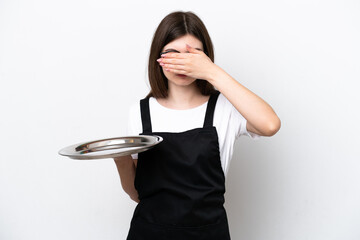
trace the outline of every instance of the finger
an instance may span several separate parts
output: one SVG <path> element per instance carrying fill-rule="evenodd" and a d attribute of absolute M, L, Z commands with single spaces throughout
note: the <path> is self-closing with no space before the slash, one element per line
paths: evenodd
<path fill-rule="evenodd" d="M 180 74 L 187 75 L 187 71 L 176 69 L 168 68 L 164 69 L 169 72 L 175 73 L 176 74 Z"/>
<path fill-rule="evenodd" d="M 187 44 L 186 45 L 187 50 L 191 53 L 198 53 L 201 51 L 194 48 Z"/>
<path fill-rule="evenodd" d="M 176 58 L 180 59 L 182 58 L 186 58 L 186 54 L 185 56 L 184 53 L 178 53 L 171 52 L 163 54 L 160 56 L 163 58 Z"/>
<path fill-rule="evenodd" d="M 183 65 L 169 64 L 160 64 L 163 68 L 168 69 L 184 70 L 185 70 Z"/>
<path fill-rule="evenodd" d="M 207 55 L 204 51 L 200 50 L 197 49 L 192 47 L 187 44 L 186 43 L 186 47 L 189 52 L 193 54 L 198 54 L 203 55 L 201 54 Z"/>
<path fill-rule="evenodd" d="M 170 58 L 161 58 L 157 60 L 159 63 L 170 64 L 184 65 L 185 63 L 184 59 Z"/>

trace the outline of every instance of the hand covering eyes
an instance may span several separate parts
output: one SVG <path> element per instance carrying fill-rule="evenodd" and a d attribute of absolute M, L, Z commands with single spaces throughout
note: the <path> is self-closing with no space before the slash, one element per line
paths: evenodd
<path fill-rule="evenodd" d="M 170 53 L 168 52 L 172 52 L 181 53 L 179 51 L 175 50 L 168 50 L 163 52 L 162 53 L 161 51 L 160 56 L 163 54 Z"/>
<path fill-rule="evenodd" d="M 160 55 L 160 57 L 163 53 L 164 54 L 171 52 L 180 53 L 179 51 L 175 50 L 168 50 L 163 52 L 161 52 Z M 206 56 L 207 54 L 207 52 L 205 51 Z"/>

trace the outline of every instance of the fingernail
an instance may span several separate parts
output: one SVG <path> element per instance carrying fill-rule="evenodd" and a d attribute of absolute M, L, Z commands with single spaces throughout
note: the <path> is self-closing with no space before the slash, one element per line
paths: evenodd
<path fill-rule="evenodd" d="M 158 62 L 161 62 L 161 59 L 157 59 Z"/>

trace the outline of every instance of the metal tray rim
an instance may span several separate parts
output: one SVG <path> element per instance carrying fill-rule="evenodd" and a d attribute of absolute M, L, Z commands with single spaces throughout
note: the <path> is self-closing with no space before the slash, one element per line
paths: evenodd
<path fill-rule="evenodd" d="M 65 147 L 58 151 L 58 155 L 66 156 L 72 159 L 83 160 L 102 159 L 107 158 L 111 158 L 133 154 L 149 150 L 150 149 L 163 141 L 163 137 L 156 135 L 137 135 L 133 136 L 129 136 L 117 137 L 101 139 L 90 141 L 83 142 L 75 144 Z M 111 144 L 107 145 L 106 142 L 116 141 L 117 140 L 130 140 L 130 143 L 128 142 L 126 143 L 127 147 L 121 147 L 121 144 L 115 144 L 120 147 L 116 147 L 109 149 L 101 149 L 101 147 L 106 148 L 106 146 L 112 146 Z M 87 148 L 85 147 L 97 143 L 105 143 L 104 145 L 97 146 L 100 150 L 91 151 L 92 148 Z M 141 146 L 128 147 L 133 142 Z M 81 153 L 79 152 L 89 151 L 91 153 Z M 83 150 L 78 152 L 79 146 L 83 146 L 79 149 Z M 100 151 L 102 153 L 95 154 Z M 135 139 L 138 141 L 131 141 Z"/>

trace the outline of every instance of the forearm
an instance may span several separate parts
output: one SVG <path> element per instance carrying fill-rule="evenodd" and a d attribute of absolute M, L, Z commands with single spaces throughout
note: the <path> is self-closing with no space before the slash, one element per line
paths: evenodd
<path fill-rule="evenodd" d="M 118 172 L 119 172 L 121 184 L 125 192 L 129 195 L 131 199 L 137 202 L 139 202 L 137 189 L 135 189 L 134 182 L 135 178 L 136 168 L 134 161 L 130 155 L 121 157 L 117 158 L 114 158 L 114 161 L 117 167 Z"/>
<path fill-rule="evenodd" d="M 208 79 L 209 82 L 215 87 L 225 96 L 247 121 L 251 123 L 257 130 L 265 135 L 272 135 L 277 132 L 280 127 L 280 120 L 270 105 L 265 102 L 265 101 L 238 82 L 217 65 L 210 73 Z"/>

